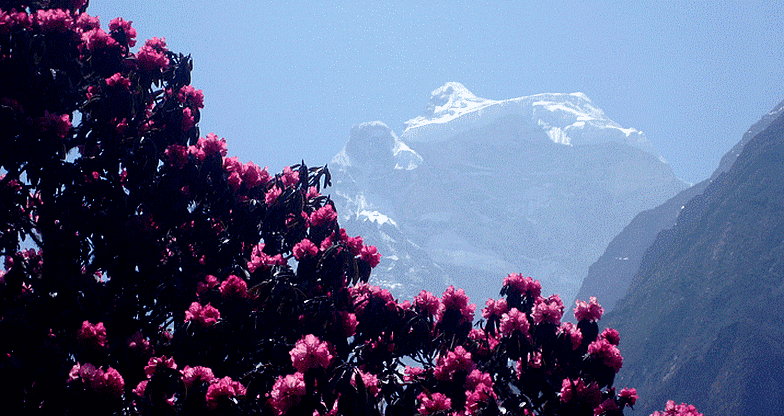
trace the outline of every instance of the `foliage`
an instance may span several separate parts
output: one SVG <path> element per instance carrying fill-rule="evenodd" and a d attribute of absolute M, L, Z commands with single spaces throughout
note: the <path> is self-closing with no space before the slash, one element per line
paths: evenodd
<path fill-rule="evenodd" d="M 542 297 L 539 282 L 513 273 L 505 279 L 501 299 L 488 301 L 481 322 L 473 326 L 475 309 L 461 289 L 448 288 L 440 298 L 424 291 L 412 301 L 397 302 L 387 290 L 366 284 L 380 253 L 339 227 L 332 201 L 320 191 L 331 182 L 328 170 L 297 164 L 274 176 L 258 166 L 227 157 L 226 141 L 211 133 L 201 138 L 198 125 L 204 95 L 190 85 L 191 58 L 169 51 L 164 39 L 149 39 L 134 53 L 136 31 L 119 17 L 104 32 L 97 19 L 85 13 L 86 1 L 0 2 L 0 170 L 0 253 L 6 257 L 0 279 L 0 396 L 9 414 L 442 414 L 618 415 L 637 400 L 634 388 L 616 392 L 611 383 L 622 362 L 617 331 L 597 329 L 602 310 L 595 300 L 577 303 L 577 325 L 561 322 L 564 306 L 558 296 Z"/>

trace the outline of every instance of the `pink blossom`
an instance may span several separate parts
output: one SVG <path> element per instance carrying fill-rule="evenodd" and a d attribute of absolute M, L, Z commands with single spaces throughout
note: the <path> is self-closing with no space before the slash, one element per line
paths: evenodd
<path fill-rule="evenodd" d="M 118 72 L 113 75 L 105 80 L 108 86 L 120 89 L 128 90 L 131 84 L 130 80 L 122 75 L 122 74 Z"/>
<path fill-rule="evenodd" d="M 305 238 L 294 246 L 292 251 L 295 258 L 298 260 L 305 256 L 315 256 L 319 251 L 318 247 L 308 239 Z"/>
<path fill-rule="evenodd" d="M 619 405 L 611 398 L 607 398 L 609 399 L 604 400 L 601 404 L 594 409 L 594 415 L 596 416 L 604 414 L 614 414 L 620 410 Z"/>
<path fill-rule="evenodd" d="M 357 315 L 361 317 L 368 303 L 374 298 L 378 299 L 386 305 L 388 309 L 392 310 L 396 309 L 397 305 L 391 293 L 387 289 L 383 289 L 378 286 L 370 285 L 364 283 L 360 283 L 348 289 L 350 294 L 354 300 L 354 309 Z"/>
<path fill-rule="evenodd" d="M 73 27 L 73 19 L 69 11 L 61 9 L 50 9 L 48 10 L 37 10 L 34 17 L 35 24 L 39 26 L 44 33 L 65 33 Z"/>
<path fill-rule="evenodd" d="M 538 280 L 534 281 L 531 277 L 524 277 L 520 274 L 513 274 L 508 275 L 504 280 L 504 287 L 510 287 L 519 292 L 525 296 L 533 298 L 538 298 L 541 293 L 541 285 Z"/>
<path fill-rule="evenodd" d="M 463 346 L 457 345 L 453 351 L 448 351 L 446 355 L 438 358 L 437 365 L 434 370 L 434 377 L 440 381 L 453 381 L 453 378 L 456 373 L 462 371 L 469 373 L 476 368 L 476 364 L 472 360 L 471 352 L 467 352 Z"/>
<path fill-rule="evenodd" d="M 144 368 L 145 373 L 149 379 L 154 375 L 159 367 L 173 369 L 177 370 L 177 365 L 173 357 L 161 356 L 159 357 L 150 357 L 147 364 Z"/>
<path fill-rule="evenodd" d="M 321 196 L 321 194 L 320 194 L 315 186 L 308 187 L 308 191 L 305 198 L 309 200 Z"/>
<path fill-rule="evenodd" d="M 341 228 L 341 238 L 345 243 L 347 247 L 352 254 L 356 256 L 361 255 L 364 242 L 361 236 L 352 237 L 348 237 L 345 233 L 345 229 Z M 342 237 L 345 236 L 345 238 Z"/>
<path fill-rule="evenodd" d="M 165 42 L 165 38 L 152 38 L 154 39 L 147 40 L 137 53 L 136 56 L 136 61 L 139 68 L 144 71 L 149 72 L 159 72 L 167 68 L 170 62 L 165 52 L 168 51 Z"/>
<path fill-rule="evenodd" d="M 282 193 L 282 189 L 280 188 L 277 185 L 272 187 L 265 193 L 265 204 L 269 205 L 273 205 L 275 203 Z"/>
<path fill-rule="evenodd" d="M 481 373 L 477 370 L 473 370 L 471 374 L 470 373 L 466 380 L 465 390 L 466 402 L 465 406 L 466 414 L 471 415 L 476 414 L 477 410 L 479 410 L 481 404 L 496 398 L 496 395 L 493 389 L 493 383 L 489 374 L 485 373 Z M 477 383 L 473 386 L 469 385 L 469 380 L 473 383 Z M 478 373 L 480 373 L 476 376 L 473 376 Z"/>
<path fill-rule="evenodd" d="M 190 130 L 191 128 L 195 126 L 195 119 L 193 115 L 192 111 L 189 107 L 185 107 L 182 112 L 181 127 L 182 131 L 186 132 Z"/>
<path fill-rule="evenodd" d="M 81 327 L 77 333 L 77 338 L 82 344 L 94 349 L 98 349 L 106 346 L 107 336 L 106 329 L 102 321 L 96 324 L 92 324 L 86 320 L 82 323 Z"/>
<path fill-rule="evenodd" d="M 130 48 L 136 45 L 136 39 L 137 33 L 135 29 L 131 27 L 132 21 L 126 21 L 119 17 L 110 21 L 109 27 L 110 31 L 119 35 L 121 34 L 120 39 L 125 41 Z"/>
<path fill-rule="evenodd" d="M 59 115 L 45 111 L 44 116 L 38 118 L 37 121 L 38 127 L 41 132 L 52 132 L 62 139 L 67 135 L 72 125 L 71 126 L 70 116 L 66 114 Z"/>
<path fill-rule="evenodd" d="M 308 334 L 295 343 L 295 347 L 289 352 L 294 368 L 303 373 L 310 369 L 319 367 L 326 368 L 329 366 L 333 358 L 328 342 L 319 340 L 319 338 L 312 334 Z"/>
<path fill-rule="evenodd" d="M 265 184 L 271 179 L 267 171 L 267 168 L 262 169 L 251 161 L 242 166 L 242 172 L 241 170 L 242 179 L 245 183 L 247 188 L 250 189 L 260 185 Z"/>
<path fill-rule="evenodd" d="M 588 345 L 588 354 L 601 361 L 605 365 L 613 369 L 617 373 L 620 369 L 622 367 L 623 359 L 618 348 L 607 341 L 606 339 L 600 338 Z"/>
<path fill-rule="evenodd" d="M 137 386 L 137 387 L 132 390 L 133 393 L 140 397 L 144 397 L 147 385 L 148 385 L 149 381 L 149 379 L 145 379 L 145 380 L 140 381 Z"/>
<path fill-rule="evenodd" d="M 342 332 L 344 336 L 349 337 L 356 335 L 356 329 L 358 325 L 358 321 L 356 317 L 356 314 L 345 311 L 341 311 L 337 313 L 341 323 Z"/>
<path fill-rule="evenodd" d="M 655 411 L 655 412 L 649 416 L 703 416 L 703 414 L 698 412 L 695 406 L 683 403 L 676 405 L 674 401 L 670 400 L 666 404 L 664 412 Z"/>
<path fill-rule="evenodd" d="M 105 371 L 89 363 L 83 365 L 77 364 L 72 367 L 69 373 L 69 383 L 80 379 L 84 385 L 96 392 L 119 398 L 124 394 L 124 379 L 116 369 L 109 367 Z"/>
<path fill-rule="evenodd" d="M 476 305 L 474 304 L 469 304 L 469 299 L 462 288 L 455 290 L 454 286 L 450 285 L 442 295 L 441 303 L 437 312 L 437 319 L 440 323 L 448 310 L 454 310 L 459 312 L 461 317 L 460 323 L 472 321 Z"/>
<path fill-rule="evenodd" d="M 110 36 L 99 27 L 87 31 L 82 34 L 82 40 L 83 44 L 89 51 L 94 53 L 98 51 L 116 47 L 119 45 L 115 39 Z"/>
<path fill-rule="evenodd" d="M 215 324 L 220 318 L 220 312 L 209 303 L 205 306 L 202 306 L 199 302 L 193 301 L 190 306 L 189 309 L 185 311 L 185 320 L 186 322 L 194 320 L 200 323 L 204 328 Z"/>
<path fill-rule="evenodd" d="M 209 408 L 213 410 L 217 408 L 221 399 L 230 399 L 236 397 L 244 397 L 246 393 L 246 388 L 240 383 L 231 379 L 231 378 L 227 376 L 220 379 L 213 380 L 211 384 L 208 387 L 206 394 L 206 401 Z"/>
<path fill-rule="evenodd" d="M 218 280 L 215 276 L 211 275 L 206 275 L 204 282 L 198 282 L 196 290 L 197 294 L 202 294 L 213 288 L 218 286 L 219 284 Z"/>
<path fill-rule="evenodd" d="M 199 366 L 191 367 L 186 365 L 181 371 L 183 383 L 189 389 L 193 387 L 195 383 L 199 382 L 210 383 L 216 379 L 212 371 L 209 367 Z"/>
<path fill-rule="evenodd" d="M 377 396 L 380 391 L 379 382 L 378 377 L 373 374 L 364 372 L 364 371 L 357 369 L 356 371 L 361 378 L 364 385 L 367 391 L 373 396 Z M 356 387 L 356 375 L 353 377 L 351 377 L 350 382 L 352 386 Z"/>
<path fill-rule="evenodd" d="M 337 218 L 337 214 L 334 210 L 332 206 L 328 204 L 316 210 L 310 214 L 309 221 L 310 225 L 316 227 L 334 222 Z"/>
<path fill-rule="evenodd" d="M 213 133 L 208 133 L 206 137 L 200 138 L 198 139 L 197 144 L 198 147 L 205 152 L 206 156 L 218 155 L 222 156 L 226 156 L 227 152 L 227 147 L 225 139 L 219 137 Z"/>
<path fill-rule="evenodd" d="M 300 372 L 295 372 L 297 373 L 284 376 L 279 376 L 268 395 L 268 402 L 278 416 L 284 415 L 292 408 L 299 404 L 300 400 L 306 393 L 306 387 L 304 379 L 304 374 Z"/>
<path fill-rule="evenodd" d="M 419 414 L 423 415 L 427 415 L 441 411 L 449 410 L 452 406 L 451 399 L 441 393 L 436 392 L 429 394 L 422 392 L 417 397 L 420 403 L 418 410 Z"/>
<path fill-rule="evenodd" d="M 418 379 L 421 378 L 424 373 L 425 375 L 425 370 L 420 367 L 414 367 L 406 366 L 404 370 L 404 381 L 409 383 Z"/>
<path fill-rule="evenodd" d="M 507 303 L 505 299 L 493 300 L 495 299 L 488 299 L 485 304 L 486 306 L 482 311 L 483 318 L 488 319 L 492 316 L 500 317 L 508 311 L 508 307 Z"/>
<path fill-rule="evenodd" d="M 265 245 L 264 243 L 260 243 L 252 249 L 251 259 L 247 264 L 248 269 L 252 273 L 259 269 L 267 269 L 275 265 L 285 265 L 287 261 L 279 254 L 271 256 L 263 252 Z"/>
<path fill-rule="evenodd" d="M 592 407 L 598 406 L 601 402 L 601 391 L 595 381 L 586 386 L 583 380 L 579 378 L 575 381 L 567 378 L 562 381 L 562 388 L 560 392 L 560 401 L 563 403 L 568 403 L 573 401 L 577 401 L 586 403 Z"/>
<path fill-rule="evenodd" d="M 85 32 L 94 29 L 100 28 L 100 22 L 98 17 L 93 17 L 86 13 L 82 13 L 77 16 L 74 25 L 79 31 Z"/>
<path fill-rule="evenodd" d="M 124 392 L 124 380 L 120 373 L 115 369 L 109 366 L 106 371 L 101 374 L 100 384 L 100 388 L 95 390 L 114 397 L 121 397 Z"/>
<path fill-rule="evenodd" d="M 243 169 L 243 164 L 239 161 L 238 157 L 234 156 L 235 157 L 227 157 L 223 159 L 223 168 L 225 172 L 230 173 L 235 173 L 241 174 Z"/>
<path fill-rule="evenodd" d="M 611 344 L 617 346 L 620 342 L 620 336 L 617 330 L 610 328 L 606 328 L 600 335 L 599 337 L 607 340 Z"/>
<path fill-rule="evenodd" d="M 637 392 L 635 388 L 624 388 L 619 392 L 619 397 L 622 403 L 626 403 L 631 406 L 635 405 L 638 398 Z"/>
<path fill-rule="evenodd" d="M 518 331 L 524 335 L 528 335 L 529 328 L 529 324 L 527 315 L 516 308 L 512 308 L 508 313 L 504 313 L 501 318 L 499 328 L 501 334 L 508 336 L 512 335 L 514 331 Z"/>
<path fill-rule="evenodd" d="M 283 175 L 281 180 L 285 188 L 286 187 L 297 184 L 299 181 L 299 171 L 293 171 L 290 166 L 286 166 L 283 170 Z"/>
<path fill-rule="evenodd" d="M 570 340 L 573 350 L 578 349 L 582 343 L 583 337 L 582 331 L 578 327 L 574 325 L 570 322 L 565 322 L 560 325 L 558 332 L 562 334 Z"/>
<path fill-rule="evenodd" d="M 127 340 L 128 344 L 128 348 L 142 355 L 147 355 L 152 354 L 153 350 L 149 340 L 145 338 L 141 331 L 137 331 Z"/>
<path fill-rule="evenodd" d="M 491 336 L 485 331 L 481 329 L 477 328 L 472 328 L 468 335 L 470 339 L 471 339 L 479 343 L 479 350 L 476 352 L 481 355 L 485 355 L 494 349 L 501 341 L 495 336 Z M 485 341 L 487 344 L 485 347 Z"/>
<path fill-rule="evenodd" d="M 360 258 L 365 261 L 369 264 L 371 268 L 375 268 L 380 262 L 381 254 L 378 252 L 376 247 L 372 245 L 363 246 L 360 252 Z"/>
<path fill-rule="evenodd" d="M 433 315 L 439 310 L 440 302 L 438 298 L 430 292 L 425 290 L 421 290 L 421 292 L 414 299 L 414 305 L 418 310 L 423 312 L 427 311 L 428 314 Z"/>
<path fill-rule="evenodd" d="M 25 12 L 24 11 L 18 12 L 14 9 L 9 10 L 11 11 L 0 10 L 0 33 L 7 34 L 11 32 L 14 28 L 20 27 L 24 29 L 28 29 L 32 27 L 32 17 Z"/>
<path fill-rule="evenodd" d="M 230 298 L 232 297 L 243 298 L 247 297 L 248 293 L 247 288 L 247 284 L 244 280 L 237 276 L 232 274 L 228 276 L 226 280 L 222 282 L 219 289 L 221 294 L 224 298 Z"/>
<path fill-rule="evenodd" d="M 574 309 L 574 315 L 577 320 L 580 321 L 586 320 L 590 322 L 595 322 L 601 319 L 602 314 L 604 313 L 604 309 L 598 304 L 596 297 L 590 297 L 590 302 L 588 303 L 579 300 L 575 300 L 576 306 Z"/>
<path fill-rule="evenodd" d="M 559 296 L 557 295 L 552 295 L 547 298 L 537 298 L 531 315 L 535 323 L 538 324 L 544 322 L 556 325 L 559 325 L 563 314 L 564 306 Z"/>
<path fill-rule="evenodd" d="M 204 96 L 202 90 L 196 90 L 192 85 L 186 85 L 180 88 L 177 94 L 177 98 L 179 102 L 184 104 L 189 107 L 195 109 L 199 109 L 204 107 Z"/>

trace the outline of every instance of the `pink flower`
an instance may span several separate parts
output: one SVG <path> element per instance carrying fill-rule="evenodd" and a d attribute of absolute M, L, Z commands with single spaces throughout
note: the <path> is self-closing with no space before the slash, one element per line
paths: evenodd
<path fill-rule="evenodd" d="M 132 21 L 126 21 L 119 17 L 110 21 L 109 28 L 112 33 L 116 33 L 122 43 L 123 39 L 130 48 L 136 45 L 136 39 L 137 33 L 135 29 L 131 27 Z"/>
<path fill-rule="evenodd" d="M 665 407 L 665 411 L 663 412 L 656 411 L 649 416 L 703 416 L 703 414 L 698 412 L 695 406 L 682 403 L 677 406 L 673 400 L 669 400 Z"/>
<path fill-rule="evenodd" d="M 311 213 L 309 219 L 310 225 L 316 227 L 333 222 L 337 219 L 337 214 L 333 209 L 332 205 L 326 205 Z"/>
<path fill-rule="evenodd" d="M 534 298 L 538 298 L 541 293 L 541 285 L 538 280 L 534 281 L 531 277 L 524 277 L 520 274 L 509 274 L 504 280 L 504 286 L 509 287 L 519 292 L 525 296 Z"/>
<path fill-rule="evenodd" d="M 435 315 L 438 310 L 440 305 L 439 299 L 429 291 L 422 290 L 414 299 L 414 305 L 418 310 L 423 312 L 426 311 L 431 315 Z"/>
<path fill-rule="evenodd" d="M 246 184 L 246 188 L 251 189 L 260 185 L 265 184 L 271 179 L 267 171 L 267 168 L 262 169 L 256 165 L 252 162 L 247 162 L 242 168 L 241 174 L 243 180 Z"/>
<path fill-rule="evenodd" d="M 192 111 L 189 107 L 185 107 L 182 112 L 181 127 L 182 131 L 186 132 L 190 130 L 191 128 L 195 126 L 195 119 L 193 115 Z"/>
<path fill-rule="evenodd" d="M 467 322 L 472 322 L 476 304 L 468 304 L 469 300 L 463 289 L 459 289 L 455 290 L 454 286 L 450 285 L 442 295 L 441 303 L 437 312 L 437 319 L 440 323 L 442 321 L 447 311 L 452 310 L 458 311 L 461 317 L 459 323 Z"/>
<path fill-rule="evenodd" d="M 493 300 L 495 299 L 488 299 L 486 302 L 486 307 L 482 309 L 482 314 L 483 318 L 488 319 L 492 316 L 500 317 L 508 311 L 508 307 L 507 303 L 505 299 Z"/>
<path fill-rule="evenodd" d="M 356 329 L 358 325 L 358 321 L 355 314 L 345 311 L 338 312 L 338 316 L 341 321 L 342 325 L 341 326 L 344 336 L 349 337 L 356 335 Z"/>
<path fill-rule="evenodd" d="M 531 316 L 536 324 L 543 322 L 559 325 L 563 314 L 564 306 L 559 296 L 557 295 L 552 295 L 547 298 L 537 298 Z"/>
<path fill-rule="evenodd" d="M 299 404 L 300 400 L 306 393 L 306 387 L 303 373 L 297 371 L 297 373 L 284 376 L 279 376 L 268 396 L 268 402 L 278 416 L 284 415 L 292 408 Z"/>
<path fill-rule="evenodd" d="M 269 205 L 273 205 L 275 203 L 282 193 L 282 189 L 280 188 L 276 185 L 269 189 L 265 194 L 265 204 Z"/>
<path fill-rule="evenodd" d="M 133 393 L 140 397 L 144 397 L 147 385 L 148 385 L 149 381 L 150 380 L 147 379 L 140 381 L 137 386 L 137 387 L 132 390 Z"/>
<path fill-rule="evenodd" d="M 235 191 L 239 190 L 241 186 L 242 182 L 241 176 L 238 172 L 234 171 L 235 172 L 231 172 L 228 176 L 227 181 L 230 187 Z"/>
<path fill-rule="evenodd" d="M 635 405 L 638 398 L 637 392 L 635 388 L 624 388 L 619 392 L 619 397 L 622 403 L 626 403 L 631 406 Z"/>
<path fill-rule="evenodd" d="M 225 398 L 244 397 L 246 393 L 246 388 L 240 383 L 231 379 L 231 378 L 227 376 L 220 379 L 214 380 L 208 387 L 206 394 L 206 401 L 209 408 L 213 410 L 217 408 L 220 400 Z"/>
<path fill-rule="evenodd" d="M 83 365 L 77 364 L 72 367 L 69 373 L 68 383 L 78 380 L 81 380 L 83 384 L 93 391 L 115 397 L 122 397 L 124 390 L 124 379 L 116 369 L 108 367 L 106 371 L 96 367 L 89 363 Z"/>
<path fill-rule="evenodd" d="M 596 416 L 604 414 L 615 414 L 620 409 L 616 402 L 612 398 L 608 398 L 595 408 L 594 409 L 594 415 Z"/>
<path fill-rule="evenodd" d="M 204 282 L 198 282 L 196 292 L 200 295 L 215 287 L 218 287 L 219 283 L 217 278 L 212 275 L 206 275 Z"/>
<path fill-rule="evenodd" d="M 579 378 L 575 381 L 567 378 L 562 381 L 562 388 L 560 392 L 560 401 L 563 403 L 568 403 L 573 401 L 577 401 L 586 403 L 592 407 L 598 406 L 601 402 L 601 391 L 595 381 L 586 386 L 583 380 Z"/>
<path fill-rule="evenodd" d="M 441 393 L 436 392 L 429 394 L 422 392 L 416 397 L 420 401 L 420 405 L 418 409 L 419 414 L 424 415 L 428 415 L 436 412 L 449 410 L 452 406 L 451 399 Z"/>
<path fill-rule="evenodd" d="M 298 260 L 305 256 L 315 256 L 319 251 L 318 247 L 308 239 L 305 238 L 294 246 L 292 251 L 295 258 Z"/>
<path fill-rule="evenodd" d="M 475 340 L 479 345 L 479 350 L 477 350 L 477 354 L 482 355 L 487 355 L 500 343 L 499 339 L 495 336 L 491 336 L 483 330 L 478 328 L 472 328 L 468 335 L 470 339 Z"/>
<path fill-rule="evenodd" d="M 173 369 L 177 370 L 177 365 L 173 357 L 160 356 L 160 357 L 150 357 L 147 364 L 144 368 L 145 372 L 148 378 L 151 378 L 156 372 L 159 367 Z"/>
<path fill-rule="evenodd" d="M 142 355 L 148 355 L 153 353 L 153 349 L 151 345 L 149 339 L 145 338 L 141 331 L 137 331 L 127 340 L 128 344 L 128 348 Z"/>
<path fill-rule="evenodd" d="M 357 369 L 356 371 L 361 378 L 364 385 L 367 391 L 373 396 L 377 396 L 380 391 L 379 382 L 377 376 L 373 374 L 364 372 L 364 371 Z M 356 387 L 356 375 L 353 377 L 351 377 L 350 382 L 352 386 Z"/>
<path fill-rule="evenodd" d="M 189 389 L 197 382 L 211 383 L 212 381 L 216 379 L 212 371 L 209 367 L 199 366 L 191 367 L 186 365 L 181 371 L 183 383 Z"/>
<path fill-rule="evenodd" d="M 100 382 L 100 388 L 96 390 L 102 393 L 115 397 L 122 397 L 124 390 L 124 380 L 120 373 L 115 368 L 110 367 L 101 375 Z"/>
<path fill-rule="evenodd" d="M 345 243 L 347 247 L 352 254 L 356 256 L 361 255 L 364 242 L 361 236 L 352 237 L 348 237 L 346 234 L 345 229 L 341 228 L 341 238 Z"/>
<path fill-rule="evenodd" d="M 32 17 L 25 12 L 24 11 L 18 12 L 14 9 L 9 10 L 11 11 L 0 10 L 0 33 L 5 34 L 9 34 L 13 29 L 20 27 L 24 29 L 28 29 L 32 27 Z"/>
<path fill-rule="evenodd" d="M 166 54 L 167 50 L 164 37 L 160 39 L 156 37 L 145 42 L 145 43 L 136 54 L 136 61 L 139 68 L 144 71 L 149 72 L 160 72 L 168 67 L 170 62 Z"/>
<path fill-rule="evenodd" d="M 82 41 L 85 48 L 91 52 L 95 52 L 119 46 L 116 40 L 110 36 L 99 27 L 94 29 L 89 30 L 82 34 Z"/>
<path fill-rule="evenodd" d="M 606 328 L 600 335 L 599 337 L 607 340 L 611 344 L 617 346 L 620 342 L 620 336 L 617 330 L 610 328 Z"/>
<path fill-rule="evenodd" d="M 213 133 L 208 133 L 206 137 L 199 138 L 197 142 L 197 147 L 198 147 L 205 152 L 206 156 L 218 155 L 222 156 L 226 156 L 227 152 L 227 147 L 225 138 L 220 138 Z"/>
<path fill-rule="evenodd" d="M 377 252 L 377 247 L 370 245 L 366 246 L 363 246 L 360 252 L 360 258 L 365 261 L 369 264 L 371 268 L 375 268 L 380 262 L 381 254 Z"/>
<path fill-rule="evenodd" d="M 77 333 L 77 338 L 82 344 L 94 349 L 98 349 L 106 346 L 107 337 L 106 333 L 106 329 L 102 321 L 96 324 L 91 324 L 89 321 L 85 320 Z"/>
<path fill-rule="evenodd" d="M 74 25 L 79 31 L 85 32 L 94 29 L 100 28 L 100 22 L 98 17 L 93 17 L 86 13 L 82 13 L 77 16 Z"/>
<path fill-rule="evenodd" d="M 308 191 L 305 198 L 309 200 L 320 196 L 322 195 L 320 194 L 315 186 L 312 186 L 308 188 Z"/>
<path fill-rule="evenodd" d="M 622 367 L 623 359 L 618 348 L 607 341 L 606 339 L 600 338 L 588 345 L 588 354 L 601 361 L 605 365 L 613 369 L 617 373 L 620 369 Z"/>
<path fill-rule="evenodd" d="M 516 308 L 512 308 L 509 312 L 502 315 L 499 328 L 501 334 L 508 336 L 512 335 L 514 331 L 518 331 L 525 335 L 528 335 L 529 328 L 529 324 L 527 315 Z"/>
<path fill-rule="evenodd" d="M 221 294 L 224 298 L 230 298 L 232 297 L 243 298 L 247 297 L 248 293 L 247 288 L 247 284 L 244 280 L 239 277 L 235 275 L 229 275 L 227 279 L 221 283 L 219 290 Z"/>
<path fill-rule="evenodd" d="M 44 116 L 37 119 L 38 127 L 41 132 L 52 132 L 62 139 L 67 135 L 72 125 L 70 120 L 70 116 L 67 114 L 58 115 L 45 111 Z"/>
<path fill-rule="evenodd" d="M 205 306 L 203 306 L 198 302 L 194 301 L 185 313 L 185 320 L 186 322 L 194 320 L 200 323 L 204 328 L 215 324 L 220 318 L 220 312 L 209 303 Z"/>
<path fill-rule="evenodd" d="M 578 349 L 582 343 L 583 337 L 582 331 L 578 327 L 574 325 L 570 322 L 565 322 L 560 325 L 558 332 L 566 337 L 570 340 L 573 350 Z"/>
<path fill-rule="evenodd" d="M 34 17 L 35 24 L 41 27 L 43 33 L 65 33 L 73 27 L 73 19 L 71 15 L 68 11 L 61 9 L 50 9 L 48 10 L 37 10 Z"/>
<path fill-rule="evenodd" d="M 177 94 L 177 98 L 179 102 L 184 104 L 189 107 L 195 109 L 199 109 L 204 107 L 203 100 L 204 102 L 204 96 L 202 90 L 196 90 L 192 85 L 186 85 L 180 88 Z"/>
<path fill-rule="evenodd" d="M 290 166 L 286 166 L 283 170 L 283 175 L 281 180 L 285 188 L 286 187 L 297 184 L 299 181 L 299 171 L 293 171 Z"/>
<path fill-rule="evenodd" d="M 434 370 L 434 377 L 440 381 L 453 381 L 453 378 L 456 373 L 462 371 L 469 373 L 476 368 L 476 364 L 472 360 L 471 353 L 466 351 L 464 347 L 457 345 L 453 351 L 448 351 L 446 355 L 438 358 L 438 364 Z"/>
<path fill-rule="evenodd" d="M 425 373 L 424 369 L 420 367 L 414 367 L 406 366 L 404 370 L 404 381 L 409 383 L 418 379 Z"/>
<path fill-rule="evenodd" d="M 265 243 L 260 243 L 252 249 L 251 259 L 247 264 L 248 269 L 252 273 L 259 269 L 267 269 L 275 265 L 284 265 L 288 262 L 283 258 L 281 254 L 277 254 L 272 257 L 264 252 Z"/>
<path fill-rule="evenodd" d="M 295 343 L 295 347 L 289 352 L 294 368 L 303 373 L 310 369 L 319 367 L 326 368 L 329 366 L 333 358 L 330 348 L 329 343 L 321 340 L 313 334 L 308 334 Z"/>
<path fill-rule="evenodd" d="M 586 320 L 590 322 L 595 322 L 601 319 L 602 314 L 604 313 L 604 309 L 598 304 L 596 297 L 590 297 L 590 304 L 579 300 L 575 300 L 576 306 L 574 309 L 574 313 L 576 320 L 581 321 Z"/>
<path fill-rule="evenodd" d="M 113 75 L 105 80 L 108 86 L 120 89 L 128 90 L 131 84 L 130 80 L 122 75 L 122 74 L 118 72 Z"/>

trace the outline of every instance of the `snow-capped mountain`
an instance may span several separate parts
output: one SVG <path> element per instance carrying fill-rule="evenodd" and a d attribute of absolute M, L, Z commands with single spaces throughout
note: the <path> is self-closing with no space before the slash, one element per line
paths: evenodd
<path fill-rule="evenodd" d="M 597 259 L 611 239 L 639 212 L 662 203 L 685 186 L 655 152 L 643 133 L 614 123 L 583 94 L 540 94 L 506 100 L 480 99 L 459 83 L 448 83 L 434 91 L 423 115 L 408 121 L 400 137 L 380 121 L 355 126 L 345 147 L 332 161 L 333 193 L 342 225 L 352 234 L 361 234 L 367 243 L 376 245 L 384 257 L 372 276 L 376 283 L 391 288 L 396 295 L 409 299 L 423 288 L 439 294 L 449 284 L 464 287 L 474 302 L 481 304 L 488 297 L 497 297 L 504 276 L 517 271 L 541 280 L 546 291 L 570 300 L 576 293 L 589 265 Z"/>

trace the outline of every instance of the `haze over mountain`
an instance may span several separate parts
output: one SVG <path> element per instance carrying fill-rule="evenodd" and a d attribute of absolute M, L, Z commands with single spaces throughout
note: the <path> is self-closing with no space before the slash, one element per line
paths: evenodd
<path fill-rule="evenodd" d="M 740 141 L 721 159 L 718 167 L 709 178 L 682 191 L 662 205 L 640 213 L 610 243 L 602 256 L 591 266 L 576 297 L 580 299 L 586 299 L 590 296 L 596 296 L 607 312 L 613 309 L 617 301 L 625 295 L 634 276 L 637 272 L 645 252 L 653 243 L 659 232 L 672 228 L 676 223 L 677 217 L 686 203 L 694 197 L 701 194 L 710 183 L 731 167 L 740 154 L 744 146 L 754 137 L 770 125 L 784 110 L 784 101 L 782 101 L 747 130 Z"/>
<path fill-rule="evenodd" d="M 642 132 L 613 123 L 585 94 L 542 94 L 499 101 L 479 98 L 459 83 L 448 83 L 434 91 L 423 115 L 410 120 L 400 137 L 380 121 L 355 126 L 346 145 L 330 164 L 334 182 L 333 195 L 345 229 L 363 236 L 368 243 L 377 245 L 383 256 L 381 265 L 373 272 L 374 280 L 400 296 L 411 297 L 423 288 L 440 293 L 448 283 L 465 288 L 475 303 L 482 304 L 487 297 L 497 297 L 504 276 L 518 271 L 541 280 L 546 293 L 559 293 L 567 301 L 575 295 L 590 264 L 596 260 L 612 238 L 639 212 L 656 206 L 686 187 L 656 153 Z"/>
<path fill-rule="evenodd" d="M 669 399 L 690 402 L 707 415 L 780 415 L 784 398 L 784 331 L 780 323 L 784 308 L 784 188 L 784 113 L 780 104 L 744 137 L 735 150 L 723 159 L 713 180 L 681 210 L 673 227 L 660 233 L 645 254 L 625 296 L 603 320 L 604 324 L 618 329 L 622 335 L 621 346 L 625 359 L 624 366 L 616 380 L 616 385 L 636 386 L 640 397 L 635 414 L 646 415 Z M 768 124 L 759 134 L 748 137 L 763 124 Z"/>

